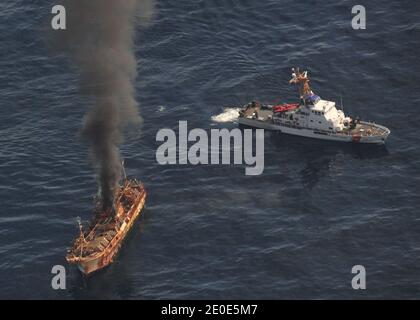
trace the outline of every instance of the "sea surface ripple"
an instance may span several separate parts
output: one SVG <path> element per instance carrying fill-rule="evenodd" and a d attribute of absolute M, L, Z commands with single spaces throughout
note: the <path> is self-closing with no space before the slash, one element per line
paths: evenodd
<path fill-rule="evenodd" d="M 0 96 L 0 298 L 94 299 L 231 298 L 241 299 L 358 298 L 418 298 L 420 293 L 420 217 L 419 213 L 420 147 L 419 122 L 420 44 L 419 1 L 366 1 L 367 30 L 351 29 L 352 1 L 201 0 L 157 1 L 156 14 L 148 27 L 139 27 L 135 42 L 139 75 L 135 83 L 144 123 L 141 131 L 131 132 L 121 148 L 128 174 L 144 181 L 148 191 L 147 207 L 114 265 L 85 282 L 74 268 L 68 268 L 67 290 L 56 291 L 51 288 L 51 266 L 65 263 L 64 256 L 77 232 L 76 217 L 89 221 L 96 184 L 87 149 L 79 134 L 90 101 L 78 93 L 77 72 L 65 56 L 57 56 L 48 47 L 49 22 L 52 3 L 48 1 L 7 0 L 0 2 Z M 393 131 L 385 147 L 344 146 L 265 133 L 265 170 L 261 176 L 244 176 L 244 166 L 160 166 L 155 159 L 157 131 L 162 128 L 177 128 L 179 120 L 187 120 L 190 128 L 236 128 L 236 123 L 211 121 L 226 106 L 237 106 L 254 99 L 268 102 L 293 101 L 297 92 L 288 83 L 292 65 L 309 69 L 313 90 L 325 99 L 337 101 L 342 97 L 346 112 L 387 126 Z M 367 291 L 351 290 L 351 267 L 358 264 L 365 265 L 367 272 Z"/>

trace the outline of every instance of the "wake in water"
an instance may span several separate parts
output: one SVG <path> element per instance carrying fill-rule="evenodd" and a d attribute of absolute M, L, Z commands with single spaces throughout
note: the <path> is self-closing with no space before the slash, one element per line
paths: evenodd
<path fill-rule="evenodd" d="M 239 112 L 240 108 L 225 108 L 223 112 L 222 113 L 211 117 L 212 121 L 216 122 L 221 123 L 233 122 L 238 119 L 239 115 Z"/>

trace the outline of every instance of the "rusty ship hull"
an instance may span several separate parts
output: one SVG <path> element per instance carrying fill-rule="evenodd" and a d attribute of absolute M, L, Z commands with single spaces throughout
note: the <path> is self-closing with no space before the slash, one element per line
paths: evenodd
<path fill-rule="evenodd" d="M 86 275 L 90 275 L 95 272 L 108 266 L 112 263 L 127 235 L 140 215 L 145 204 L 147 194 L 143 185 L 135 180 L 126 180 L 116 193 L 114 208 L 111 212 L 107 212 L 97 209 L 95 216 L 87 231 L 85 233 L 80 226 L 80 235 L 74 242 L 72 247 L 67 254 L 66 259 L 69 263 L 76 265 L 81 272 Z"/>

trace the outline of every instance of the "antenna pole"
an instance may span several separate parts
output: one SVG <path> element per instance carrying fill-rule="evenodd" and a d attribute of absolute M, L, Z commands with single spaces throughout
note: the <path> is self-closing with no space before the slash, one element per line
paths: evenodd
<path fill-rule="evenodd" d="M 80 249 L 80 256 L 83 256 L 83 246 L 85 242 L 84 231 L 83 233 L 83 228 L 82 224 L 81 219 L 80 217 L 76 217 L 78 218 L 76 219 L 79 227 L 80 236 L 81 240 Z"/>
<path fill-rule="evenodd" d="M 125 169 L 124 164 L 124 159 L 122 162 L 122 168 L 125 181 L 127 178 Z"/>

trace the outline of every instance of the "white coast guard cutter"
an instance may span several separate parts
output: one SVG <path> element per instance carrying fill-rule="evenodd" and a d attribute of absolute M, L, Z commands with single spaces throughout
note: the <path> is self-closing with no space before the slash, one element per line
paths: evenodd
<path fill-rule="evenodd" d="M 307 71 L 301 72 L 292 68 L 292 78 L 289 83 L 299 85 L 300 103 L 276 105 L 261 104 L 257 102 L 252 102 L 242 107 L 239 113 L 238 122 L 243 125 L 270 130 L 273 130 L 288 134 L 312 138 L 342 142 L 349 142 L 379 144 L 383 144 L 390 133 L 389 129 L 385 127 L 374 123 L 362 121 L 358 118 L 354 119 L 345 115 L 343 111 L 336 108 L 335 102 L 323 100 L 310 89 Z"/>

